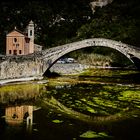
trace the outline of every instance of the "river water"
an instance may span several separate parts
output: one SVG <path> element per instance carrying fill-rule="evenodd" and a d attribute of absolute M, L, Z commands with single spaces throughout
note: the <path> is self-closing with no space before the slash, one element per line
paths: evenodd
<path fill-rule="evenodd" d="M 140 140 L 140 79 L 140 73 L 136 71 L 132 70 L 91 70 L 87 72 L 78 76 L 63 76 L 56 78 L 49 78 L 47 83 L 43 84 L 37 81 L 34 81 L 26 83 L 21 83 L 6 85 L 0 87 L 0 139 L 3 140 L 32 140 L 84 140 L 88 139 L 97 140 Z"/>

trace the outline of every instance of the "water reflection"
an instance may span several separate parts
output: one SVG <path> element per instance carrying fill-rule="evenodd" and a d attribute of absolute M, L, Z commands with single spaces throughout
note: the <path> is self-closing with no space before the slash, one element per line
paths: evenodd
<path fill-rule="evenodd" d="M 124 85 L 124 84 L 95 83 L 88 79 L 88 81 L 79 81 L 73 80 L 65 82 L 64 78 L 61 83 L 59 77 L 58 84 L 55 78 L 55 85 L 52 81 L 46 85 L 32 84 L 19 85 L 15 85 L 0 87 L 0 139 L 5 140 L 20 140 L 24 139 L 29 140 L 33 139 L 36 140 L 55 140 L 59 139 L 64 140 L 82 140 L 81 136 L 89 135 L 94 137 L 98 135 L 100 140 L 106 139 L 107 138 L 115 140 L 130 139 L 139 139 L 140 111 L 139 113 L 140 103 L 140 85 L 128 84 Z"/>
<path fill-rule="evenodd" d="M 15 102 L 19 104 L 24 101 L 27 102 L 29 101 L 31 104 L 31 100 L 35 100 L 37 98 L 41 96 L 43 88 L 44 88 L 44 86 L 37 84 L 27 84 L 23 85 L 12 85 L 0 87 L 0 103 L 3 104 L 13 104 L 11 103 L 15 104 Z"/>
<path fill-rule="evenodd" d="M 23 129 L 25 129 L 27 133 L 28 132 L 32 132 L 33 118 L 33 112 L 37 109 L 34 105 L 35 100 L 41 97 L 42 91 L 44 87 L 43 85 L 35 84 L 37 83 L 33 83 L 31 84 L 13 85 L 6 86 L 0 87 L 0 124 L 2 128 L 0 131 L 5 134 L 5 133 L 9 133 L 10 131 L 14 131 L 15 133 L 19 131 L 24 132 Z M 4 139 L 8 137 L 11 137 L 9 136 L 13 134 L 11 133 L 5 136 L 4 135 Z"/>
<path fill-rule="evenodd" d="M 26 125 L 26 127 L 27 131 L 31 131 L 32 130 L 33 118 L 33 106 L 23 105 L 22 106 L 6 107 L 5 110 L 5 121 L 9 126 L 13 125 L 12 126 L 22 125 L 21 124 L 25 123 Z"/>
<path fill-rule="evenodd" d="M 28 125 L 32 125 L 33 121 L 33 106 L 31 106 L 23 105 L 25 106 L 21 105 L 23 106 L 10 107 L 6 107 L 5 112 L 5 120 L 7 124 L 12 125 L 18 125 L 24 122 L 28 123 L 26 124 Z"/>

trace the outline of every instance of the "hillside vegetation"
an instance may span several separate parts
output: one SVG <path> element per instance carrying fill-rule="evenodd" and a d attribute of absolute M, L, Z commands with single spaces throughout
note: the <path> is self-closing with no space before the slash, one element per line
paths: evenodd
<path fill-rule="evenodd" d="M 106 6 L 101 8 L 97 7 L 96 11 L 93 16 L 91 8 L 89 4 L 92 0 L 60 0 L 43 0 L 33 0 L 27 1 L 17 0 L 9 1 L 11 0 L 0 1 L 0 53 L 5 53 L 5 39 L 6 35 L 9 31 L 13 30 L 15 26 L 20 30 L 24 31 L 29 21 L 33 20 L 35 24 L 35 43 L 37 43 L 44 46 L 44 48 L 47 48 L 75 41 L 93 37 L 99 37 L 108 38 L 124 42 L 139 47 L 140 41 L 139 37 L 140 35 L 140 20 L 139 16 L 140 6 L 140 0 L 115 0 L 110 4 Z"/>

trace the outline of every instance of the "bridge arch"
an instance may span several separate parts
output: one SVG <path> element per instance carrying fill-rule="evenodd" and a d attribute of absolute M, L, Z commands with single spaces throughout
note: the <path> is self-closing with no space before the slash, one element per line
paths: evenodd
<path fill-rule="evenodd" d="M 91 39 L 87 39 L 80 41 L 67 44 L 60 46 L 55 47 L 51 49 L 47 50 L 43 52 L 42 53 L 42 58 L 45 62 L 47 60 L 48 65 L 47 66 L 45 71 L 44 69 L 44 73 L 47 69 L 48 71 L 58 59 L 67 54 L 74 51 L 85 48 L 90 47 L 98 47 L 96 46 L 104 47 L 108 47 L 116 50 L 123 54 L 125 56 L 136 65 L 136 67 L 140 69 L 140 66 L 136 64 L 140 64 L 140 49 L 136 47 L 123 43 L 119 41 L 109 40 L 111 39 L 97 38 L 93 38 Z M 138 59 L 133 59 L 136 58 Z"/>

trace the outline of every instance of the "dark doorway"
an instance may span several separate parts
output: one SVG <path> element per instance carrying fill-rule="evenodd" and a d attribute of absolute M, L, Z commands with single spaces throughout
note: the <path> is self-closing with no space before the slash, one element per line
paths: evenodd
<path fill-rule="evenodd" d="M 14 55 L 17 55 L 17 50 L 14 50 Z"/>

